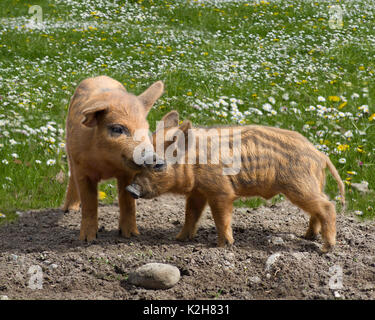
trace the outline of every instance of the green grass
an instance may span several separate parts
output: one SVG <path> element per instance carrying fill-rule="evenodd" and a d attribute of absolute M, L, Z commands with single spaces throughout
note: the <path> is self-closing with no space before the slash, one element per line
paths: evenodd
<path fill-rule="evenodd" d="M 375 121 L 374 116 L 375 62 L 374 27 L 375 5 L 374 1 L 341 1 L 335 4 L 346 8 L 342 29 L 332 29 L 329 25 L 329 3 L 322 1 L 237 1 L 214 4 L 210 1 L 84 1 L 33 1 L 32 5 L 39 5 L 43 11 L 43 23 L 41 28 L 30 27 L 29 3 L 24 1 L 4 0 L 0 3 L 0 159 L 0 211 L 6 218 L 0 221 L 15 219 L 17 210 L 60 206 L 64 197 L 68 170 L 64 148 L 65 122 L 69 100 L 79 82 L 87 77 L 106 74 L 122 82 L 129 91 L 139 94 L 156 80 L 164 80 L 167 90 L 148 116 L 151 128 L 168 111 L 177 109 L 183 118 L 190 118 L 195 124 L 206 125 L 234 123 L 243 124 L 256 123 L 297 130 L 330 156 L 347 186 L 348 209 L 360 212 L 362 217 L 374 218 L 375 193 L 363 195 L 351 187 L 352 182 L 368 181 L 370 190 L 375 189 Z M 113 203 L 117 195 L 115 181 L 101 183 L 100 188 L 106 195 L 102 203 Z M 338 194 L 336 183 L 329 176 L 326 190 L 332 199 Z M 236 204 L 254 207 L 264 204 L 264 200 L 252 199 Z M 58 182 L 56 176 L 61 170 L 65 175 L 65 180 Z M 273 112 L 263 110 L 268 102 Z M 236 102 L 231 106 L 230 97 Z"/>

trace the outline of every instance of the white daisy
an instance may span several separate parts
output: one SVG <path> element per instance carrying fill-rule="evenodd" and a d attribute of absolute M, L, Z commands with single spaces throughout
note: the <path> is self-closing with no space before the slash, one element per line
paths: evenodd
<path fill-rule="evenodd" d="M 273 109 L 271 104 L 267 103 L 265 103 L 265 105 L 264 103 L 262 107 L 263 109 L 264 110 L 270 112 L 271 112 L 272 108 Z"/>
<path fill-rule="evenodd" d="M 268 98 L 268 100 L 271 104 L 275 104 L 276 101 L 274 97 L 273 98 L 272 96 Z"/>
<path fill-rule="evenodd" d="M 51 166 L 55 164 L 56 162 L 56 160 L 54 159 L 50 159 L 48 160 L 47 160 L 46 164 L 49 166 Z"/>

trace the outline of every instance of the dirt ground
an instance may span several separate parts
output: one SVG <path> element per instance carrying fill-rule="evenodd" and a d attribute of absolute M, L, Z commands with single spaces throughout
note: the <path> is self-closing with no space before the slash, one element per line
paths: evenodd
<path fill-rule="evenodd" d="M 80 213 L 74 212 L 65 213 L 57 209 L 25 212 L 17 222 L 0 227 L 0 297 L 12 299 L 259 299 L 375 299 L 375 222 L 360 223 L 352 214 L 338 214 L 337 220 L 338 240 L 334 252 L 324 255 L 320 254 L 321 239 L 311 242 L 302 238 L 308 224 L 308 216 L 286 201 L 272 206 L 255 209 L 236 208 L 233 216 L 234 246 L 225 248 L 216 248 L 216 231 L 209 209 L 204 213 L 196 239 L 189 242 L 178 242 L 174 238 L 182 226 L 184 218 L 184 198 L 172 196 L 164 196 L 158 199 L 137 201 L 137 220 L 141 235 L 127 240 L 118 236 L 118 206 L 100 206 L 99 211 L 99 235 L 97 240 L 89 244 L 79 241 Z M 166 290 L 148 290 L 136 287 L 127 282 L 128 274 L 136 268 L 148 262 L 162 262 L 177 266 L 181 272 L 181 279 L 173 288 Z"/>

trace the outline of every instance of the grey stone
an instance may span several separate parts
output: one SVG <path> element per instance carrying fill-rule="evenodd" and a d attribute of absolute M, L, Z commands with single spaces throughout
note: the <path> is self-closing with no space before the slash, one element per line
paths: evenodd
<path fill-rule="evenodd" d="M 288 234 L 287 237 L 288 240 L 295 240 L 296 238 L 297 237 L 293 234 Z"/>
<path fill-rule="evenodd" d="M 251 277 L 250 276 L 249 281 L 256 284 L 261 282 L 261 278 L 257 276 L 252 276 L 254 277 Z"/>
<path fill-rule="evenodd" d="M 292 256 L 298 260 L 301 260 L 307 257 L 308 256 L 308 252 L 295 252 L 291 253 Z"/>
<path fill-rule="evenodd" d="M 9 256 L 15 261 L 17 261 L 19 257 L 18 255 L 12 254 Z"/>
<path fill-rule="evenodd" d="M 130 274 L 128 279 L 129 283 L 149 289 L 167 289 L 172 287 L 177 284 L 180 278 L 180 272 L 178 268 L 174 266 L 168 264 L 156 263 L 149 263 L 140 267 Z"/>
<path fill-rule="evenodd" d="M 280 245 L 284 243 L 283 239 L 280 237 L 273 237 L 272 239 L 272 243 L 276 245 Z"/>
<path fill-rule="evenodd" d="M 279 252 L 277 252 L 268 257 L 267 262 L 266 260 L 265 270 L 268 271 L 272 268 L 271 267 L 281 255 L 281 253 Z"/>

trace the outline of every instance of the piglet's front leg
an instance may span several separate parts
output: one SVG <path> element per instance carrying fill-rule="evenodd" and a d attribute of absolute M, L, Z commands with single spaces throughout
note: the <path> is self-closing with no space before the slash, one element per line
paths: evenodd
<path fill-rule="evenodd" d="M 209 204 L 211 208 L 212 213 L 218 234 L 218 241 L 217 243 L 218 247 L 224 247 L 228 243 L 230 246 L 234 241 L 233 237 L 231 224 L 233 207 L 233 201 L 229 199 L 225 198 L 217 198 L 215 199 L 209 199 Z"/>
<path fill-rule="evenodd" d="M 131 179 L 125 178 L 118 178 L 118 187 L 119 203 L 120 211 L 119 228 L 119 232 L 122 237 L 128 238 L 132 236 L 137 236 L 140 234 L 137 227 L 136 222 L 136 203 L 128 191 L 126 191 L 126 186 L 130 185 Z"/>
<path fill-rule="evenodd" d="M 86 176 L 77 176 L 77 184 L 79 191 L 81 202 L 82 210 L 82 216 L 80 232 L 80 240 L 89 242 L 93 240 L 97 237 L 98 223 L 98 203 L 97 186 L 97 182 L 92 181 Z"/>
<path fill-rule="evenodd" d="M 183 241 L 188 239 L 192 239 L 196 234 L 199 220 L 205 207 L 207 203 L 207 199 L 201 194 L 196 192 L 186 197 L 185 221 L 183 228 L 180 232 L 176 237 L 177 240 Z"/>

